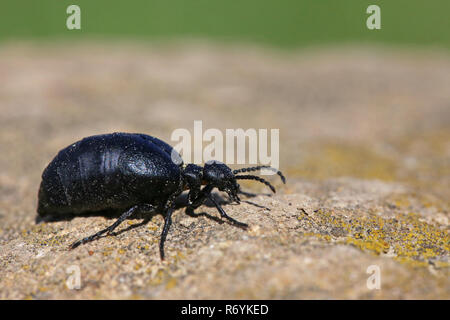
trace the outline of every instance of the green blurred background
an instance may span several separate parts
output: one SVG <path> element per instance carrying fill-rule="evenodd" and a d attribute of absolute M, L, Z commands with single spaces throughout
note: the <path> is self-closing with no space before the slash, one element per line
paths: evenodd
<path fill-rule="evenodd" d="M 253 0 L 227 1 L 203 0 L 188 1 L 182 0 L 133 0 L 129 1 L 83 0 L 41 0 L 37 1 L 11 0 L 1 0 L 0 42 L 20 39 L 59 40 L 69 40 L 83 38 L 145 39 L 153 41 L 179 39 L 205 39 L 223 42 L 246 42 L 285 48 L 294 48 L 315 45 L 357 43 L 378 43 L 417 46 L 450 47 L 450 0 L 389 0 L 384 1 L 374 0 L 287 0 L 275 1 Z M 66 30 L 66 8 L 71 4 L 78 4 L 81 8 L 82 30 Z M 366 29 L 366 8 L 371 4 L 378 4 L 381 8 L 382 30 L 372 30 Z"/>

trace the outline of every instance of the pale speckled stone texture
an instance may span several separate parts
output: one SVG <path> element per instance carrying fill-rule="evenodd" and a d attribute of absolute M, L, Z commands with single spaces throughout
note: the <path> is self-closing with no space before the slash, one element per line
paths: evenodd
<path fill-rule="evenodd" d="M 450 131 L 450 59 L 447 53 L 393 51 L 367 48 L 326 49 L 291 52 L 266 51 L 258 48 L 221 47 L 201 44 L 150 46 L 126 43 L 122 44 L 83 44 L 60 46 L 21 44 L 2 45 L 0 52 L 0 299 L 107 299 L 114 298 L 137 299 L 267 299 L 391 299 L 450 299 L 449 267 Z M 85 136 L 114 131 L 141 132 L 157 136 L 169 142 L 171 132 L 178 127 L 192 130 L 194 120 L 203 120 L 203 128 L 279 128 L 281 167 L 288 179 L 286 187 L 275 177 L 268 178 L 277 186 L 278 193 L 273 195 L 256 183 L 243 183 L 244 188 L 257 194 L 240 205 L 223 204 L 229 215 L 252 226 L 247 232 L 221 221 L 214 207 L 202 206 L 197 218 L 187 216 L 182 209 L 175 212 L 173 226 L 166 243 L 167 260 L 162 263 L 157 253 L 163 217 L 154 215 L 147 224 L 132 228 L 140 219 L 127 220 L 119 229 L 116 236 L 106 237 L 71 251 L 66 250 L 69 243 L 111 224 L 113 220 L 102 217 L 80 218 L 68 221 L 35 225 L 34 220 L 41 172 L 58 150 Z M 66 286 L 69 266 L 80 267 L 82 288 L 73 291 Z M 377 265 L 381 272 L 381 290 L 369 290 L 367 267 Z"/>

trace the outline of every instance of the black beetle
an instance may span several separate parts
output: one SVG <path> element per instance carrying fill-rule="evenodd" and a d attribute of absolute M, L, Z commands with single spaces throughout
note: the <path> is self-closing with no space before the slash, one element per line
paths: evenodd
<path fill-rule="evenodd" d="M 70 247 L 72 249 L 82 244 L 96 239 L 106 233 L 111 234 L 118 225 L 137 211 L 152 212 L 160 212 L 166 217 L 160 241 L 160 257 L 164 260 L 164 243 L 171 224 L 171 216 L 174 210 L 176 198 L 185 190 L 189 190 L 188 197 L 187 212 L 191 214 L 208 199 L 214 204 L 221 216 L 237 226 L 247 228 L 246 224 L 229 217 L 211 194 L 214 188 L 226 192 L 232 201 L 239 203 L 240 187 L 236 180 L 243 179 L 259 181 L 270 187 L 274 193 L 275 189 L 268 181 L 253 175 L 235 175 L 242 172 L 256 171 L 265 168 L 275 170 L 285 184 L 285 178 L 281 172 L 267 166 L 261 166 L 232 170 L 224 164 L 216 161 L 206 163 L 204 167 L 193 164 L 184 165 L 181 157 L 171 146 L 159 139 L 145 134 L 113 133 L 87 137 L 61 150 L 43 172 L 38 197 L 38 205 L 36 222 L 57 220 L 63 215 L 80 216 L 88 213 L 112 210 L 121 212 L 120 218 L 110 226 L 90 236 L 73 243 Z"/>

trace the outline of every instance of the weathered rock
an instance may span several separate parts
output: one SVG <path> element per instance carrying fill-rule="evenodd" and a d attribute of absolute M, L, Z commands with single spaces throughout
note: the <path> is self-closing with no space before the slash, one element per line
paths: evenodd
<path fill-rule="evenodd" d="M 260 50 L 189 46 L 184 47 L 106 46 L 79 45 L 68 48 L 23 45 L 0 48 L 0 299 L 129 298 L 133 299 L 214 298 L 370 299 L 375 298 L 450 299 L 449 265 L 450 133 L 450 60 L 448 55 L 399 53 L 352 49 L 325 52 L 267 53 Z M 60 149 L 84 136 L 115 131 L 142 132 L 160 137 L 169 142 L 171 132 L 177 128 L 192 129 L 194 120 L 203 120 L 203 128 L 279 128 L 281 167 L 288 179 L 286 187 L 273 177 L 278 193 L 267 197 L 267 190 L 246 182 L 244 187 L 258 194 L 239 205 L 224 205 L 229 215 L 251 226 L 248 232 L 217 220 L 218 214 L 213 207 L 203 206 L 199 212 L 207 213 L 197 218 L 188 217 L 179 209 L 174 215 L 174 223 L 166 244 L 167 261 L 161 263 L 158 248 L 163 219 L 157 214 L 145 225 L 121 232 L 142 220 L 134 218 L 123 223 L 116 236 L 103 238 L 69 252 L 68 244 L 113 223 L 104 217 L 78 218 L 68 221 L 35 225 L 37 193 L 42 169 Z M 68 289 L 73 271 L 80 271 L 81 289 Z M 380 270 L 380 289 L 369 289 L 372 274 L 373 270 Z"/>

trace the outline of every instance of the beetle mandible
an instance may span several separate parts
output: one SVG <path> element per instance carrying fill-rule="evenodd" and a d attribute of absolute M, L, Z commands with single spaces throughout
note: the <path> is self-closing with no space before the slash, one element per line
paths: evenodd
<path fill-rule="evenodd" d="M 111 226 L 71 244 L 70 249 L 99 238 L 105 233 L 109 235 L 122 222 L 137 211 L 162 213 L 164 217 L 164 224 L 159 247 L 161 260 L 164 260 L 164 244 L 172 221 L 171 217 L 175 207 L 175 200 L 184 190 L 188 190 L 186 212 L 191 214 L 208 199 L 214 204 L 221 216 L 237 226 L 247 228 L 247 224 L 238 221 L 227 215 L 221 206 L 214 198 L 211 193 L 214 188 L 227 193 L 231 201 L 241 203 L 238 194 L 242 192 L 237 180 L 255 180 L 265 184 L 275 193 L 275 188 L 267 181 L 255 175 L 243 175 L 238 173 L 252 172 L 264 169 L 275 170 L 285 184 L 285 178 L 281 172 L 269 166 L 259 166 L 232 170 L 224 164 L 216 161 L 206 163 L 203 167 L 193 164 L 184 164 L 182 158 L 170 145 L 159 139 L 145 134 L 113 133 L 87 137 L 61 150 L 43 171 L 38 197 L 38 204 L 36 222 L 57 220 L 64 215 L 75 216 L 111 210 L 122 212 L 119 217 Z"/>

